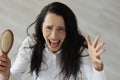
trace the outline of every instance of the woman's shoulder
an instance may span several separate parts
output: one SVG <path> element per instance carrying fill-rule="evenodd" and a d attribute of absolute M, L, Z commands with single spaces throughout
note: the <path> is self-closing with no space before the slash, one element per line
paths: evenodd
<path fill-rule="evenodd" d="M 26 47 L 34 46 L 36 43 L 36 36 L 34 35 L 28 35 L 24 40 L 22 44 L 22 45 L 26 45 Z"/>

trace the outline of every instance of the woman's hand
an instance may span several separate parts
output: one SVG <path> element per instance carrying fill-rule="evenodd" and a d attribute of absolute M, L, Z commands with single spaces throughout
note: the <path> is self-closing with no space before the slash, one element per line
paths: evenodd
<path fill-rule="evenodd" d="M 10 72 L 11 62 L 8 56 L 7 55 L 0 52 L 0 80 L 9 80 Z"/>
<path fill-rule="evenodd" d="M 98 44 L 98 42 L 100 38 L 100 36 L 97 36 L 93 42 L 92 43 L 89 35 L 88 36 L 87 34 L 86 39 L 88 46 L 88 51 L 91 58 L 93 64 L 96 70 L 101 71 L 103 70 L 103 62 L 100 57 L 101 54 L 105 52 L 105 49 L 102 49 L 102 48 L 105 43 L 103 42 L 102 42 Z"/>

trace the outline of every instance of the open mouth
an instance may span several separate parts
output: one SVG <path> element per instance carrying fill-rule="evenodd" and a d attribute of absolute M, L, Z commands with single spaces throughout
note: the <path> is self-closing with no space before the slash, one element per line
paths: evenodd
<path fill-rule="evenodd" d="M 50 46 L 53 48 L 57 48 L 59 46 L 60 42 L 60 40 L 49 40 Z"/>

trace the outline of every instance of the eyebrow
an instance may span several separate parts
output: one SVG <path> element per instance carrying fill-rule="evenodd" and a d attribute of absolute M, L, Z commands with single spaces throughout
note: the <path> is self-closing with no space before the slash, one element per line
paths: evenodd
<path fill-rule="evenodd" d="M 66 28 L 63 26 L 58 26 L 58 28 Z M 49 27 L 53 27 L 53 25 L 45 25 Z"/>
<path fill-rule="evenodd" d="M 63 26 L 57 26 L 60 28 L 66 28 Z"/>
<path fill-rule="evenodd" d="M 45 25 L 48 27 L 53 27 L 53 25 Z"/>

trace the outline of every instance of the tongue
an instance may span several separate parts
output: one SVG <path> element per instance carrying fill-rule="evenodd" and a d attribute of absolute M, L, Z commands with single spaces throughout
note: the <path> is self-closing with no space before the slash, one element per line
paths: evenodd
<path fill-rule="evenodd" d="M 51 47 L 55 48 L 58 47 L 58 43 L 51 43 Z"/>

